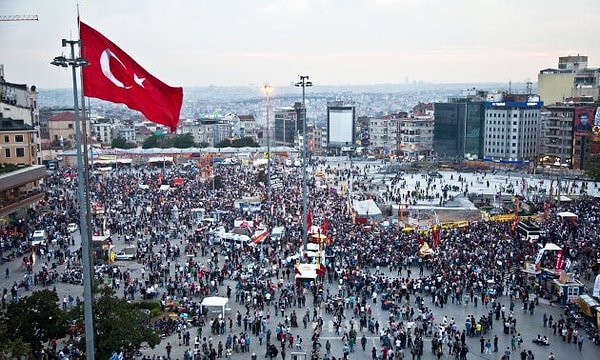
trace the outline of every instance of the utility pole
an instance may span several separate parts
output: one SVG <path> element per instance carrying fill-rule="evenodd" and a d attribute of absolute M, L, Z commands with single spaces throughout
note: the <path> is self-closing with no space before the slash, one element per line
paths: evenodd
<path fill-rule="evenodd" d="M 307 143 L 306 139 L 307 135 L 307 123 L 305 97 L 305 89 L 312 86 L 312 82 L 309 81 L 309 75 L 299 75 L 300 82 L 294 83 L 296 87 L 302 87 L 302 108 L 303 130 L 302 152 L 303 186 L 303 235 L 303 250 L 307 252 L 308 234 L 307 221 L 308 204 L 307 184 L 307 158 L 306 160 Z"/>
<path fill-rule="evenodd" d="M 87 136 L 87 134 L 82 134 L 79 112 L 79 108 L 77 86 L 77 67 L 88 66 L 88 61 L 80 57 L 75 58 L 75 45 L 81 46 L 80 40 L 70 40 L 62 39 L 62 47 L 70 46 L 71 54 L 71 58 L 60 56 L 54 58 L 51 64 L 60 67 L 72 67 L 72 72 L 74 107 L 74 117 L 76 137 L 77 159 L 78 164 L 77 169 L 78 196 L 79 206 L 80 225 L 82 244 L 83 285 L 84 289 L 84 312 L 86 351 L 86 359 L 91 360 L 95 358 L 93 317 L 92 304 L 93 300 L 92 287 L 92 267 L 90 246 L 91 241 L 90 230 L 90 217 L 89 203 L 87 200 L 87 182 L 85 181 L 87 169 L 87 163 L 84 163 L 83 151 L 87 152 L 87 148 L 83 149 L 82 136 Z"/>
<path fill-rule="evenodd" d="M 270 141 L 270 121 L 269 117 L 270 105 L 270 93 L 272 90 L 271 84 L 265 83 L 262 88 L 265 92 L 266 96 L 266 108 L 267 142 L 267 187 L 268 191 L 267 196 L 267 201 L 269 208 L 271 205 L 271 164 Z"/>

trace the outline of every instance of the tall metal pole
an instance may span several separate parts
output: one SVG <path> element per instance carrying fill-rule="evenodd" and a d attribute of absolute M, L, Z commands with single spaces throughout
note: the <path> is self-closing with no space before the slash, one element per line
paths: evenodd
<path fill-rule="evenodd" d="M 91 272 L 90 240 L 88 226 L 87 207 L 88 209 L 86 194 L 84 173 L 86 164 L 84 164 L 82 149 L 82 134 L 79 113 L 79 107 L 77 87 L 77 75 L 76 68 L 87 65 L 87 60 L 80 58 L 75 58 L 75 45 L 80 45 L 80 40 L 70 40 L 62 39 L 62 47 L 69 45 L 71 49 L 71 58 L 68 59 L 63 56 L 56 57 L 52 62 L 53 65 L 64 67 L 71 66 L 72 72 L 74 107 L 75 132 L 77 152 L 77 160 L 78 164 L 77 169 L 78 194 L 79 206 L 79 223 L 81 231 L 82 247 L 83 280 L 84 290 L 84 315 L 86 347 L 86 359 L 93 360 L 95 356 L 94 341 L 93 313 L 92 308 L 93 299 L 91 281 L 92 281 Z"/>
<path fill-rule="evenodd" d="M 312 86 L 308 75 L 299 75 L 300 82 L 295 83 L 295 87 L 302 87 L 302 108 L 303 130 L 302 153 L 303 184 L 303 235 L 303 250 L 307 252 L 308 234 L 307 221 L 308 204 L 307 183 L 307 138 L 307 127 L 306 123 L 307 123 L 305 99 L 305 88 Z"/>
<path fill-rule="evenodd" d="M 270 93 L 272 89 L 270 84 L 267 83 L 262 87 L 266 94 L 266 112 L 267 134 L 267 192 L 268 190 L 267 197 L 267 201 L 269 208 L 271 205 L 271 164 L 270 141 L 270 121 L 269 117 L 270 107 Z"/>

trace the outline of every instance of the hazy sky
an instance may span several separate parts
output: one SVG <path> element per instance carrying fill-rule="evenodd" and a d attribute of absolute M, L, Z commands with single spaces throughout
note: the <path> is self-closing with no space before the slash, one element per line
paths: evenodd
<path fill-rule="evenodd" d="M 402 83 L 413 80 L 440 83 L 536 81 L 540 69 L 557 66 L 558 55 L 588 54 L 590 67 L 600 67 L 600 0 L 364 0 L 79 0 L 81 19 L 114 42 L 156 77 L 173 86 L 240 85 L 271 83 L 275 86 L 288 85 L 300 74 L 308 74 L 315 85 Z M 0 22 L 0 64 L 4 64 L 6 80 L 46 88 L 71 87 L 70 70 L 59 69 L 49 64 L 54 57 L 63 53 L 61 38 L 77 38 L 76 0 L 0 0 L 0 15 L 34 14 L 40 16 L 37 22 Z"/>

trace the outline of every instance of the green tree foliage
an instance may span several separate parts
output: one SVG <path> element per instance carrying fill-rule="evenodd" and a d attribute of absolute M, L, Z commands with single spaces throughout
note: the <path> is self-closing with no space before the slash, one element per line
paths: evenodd
<path fill-rule="evenodd" d="M 200 147 L 195 142 L 192 133 L 185 133 L 187 134 L 173 135 L 174 134 L 167 135 L 157 135 L 155 134 L 151 135 L 145 139 L 141 147 L 145 149 L 152 148 L 183 148 Z"/>
<path fill-rule="evenodd" d="M 149 322 L 145 311 L 141 310 L 140 307 L 130 303 L 123 299 L 116 297 L 112 290 L 102 290 L 101 295 L 97 297 L 93 305 L 94 313 L 94 321 L 95 335 L 94 339 L 96 352 L 95 357 L 99 359 L 109 359 L 113 351 L 119 351 L 126 348 L 139 349 L 142 343 L 146 343 L 152 348 L 160 342 L 159 335 L 147 326 Z M 81 306 L 73 310 L 73 318 L 79 319 L 83 319 L 82 310 Z M 77 345 L 83 353 L 85 350 L 85 333 L 81 340 Z"/>
<path fill-rule="evenodd" d="M 159 136 L 157 136 L 153 134 L 148 137 L 143 141 L 142 148 L 146 149 L 151 148 L 155 148 L 159 147 Z"/>
<path fill-rule="evenodd" d="M 259 144 L 250 137 L 244 137 L 246 138 L 230 140 L 231 139 L 225 139 L 217 144 L 214 146 L 218 148 L 231 147 L 237 148 L 246 147 L 259 147 Z"/>
<path fill-rule="evenodd" d="M 33 358 L 31 347 L 28 343 L 24 342 L 22 338 L 18 338 L 14 339 L 11 335 L 12 329 L 9 333 L 9 326 L 5 323 L 0 323 L 0 359 L 22 359 Z"/>
<path fill-rule="evenodd" d="M 591 180 L 595 182 L 600 181 L 600 157 L 596 156 L 592 157 L 590 157 L 586 160 L 584 164 L 585 172 L 586 176 L 590 178 Z"/>
<path fill-rule="evenodd" d="M 42 343 L 46 342 L 52 338 L 63 338 L 66 334 L 66 319 L 65 314 L 58 306 L 59 300 L 56 292 L 45 289 L 33 292 L 30 296 L 9 304 L 6 312 L 3 316 L 2 323 L 10 328 L 10 332 L 5 334 L 9 340 L 16 344 L 22 339 L 22 341 L 29 344 L 34 351 L 41 348 Z"/>
<path fill-rule="evenodd" d="M 121 137 L 117 137 L 112 140 L 111 146 L 114 148 L 129 149 L 134 148 L 137 146 L 131 142 L 127 142 L 125 138 Z"/>
<path fill-rule="evenodd" d="M 230 139 L 225 139 L 215 145 L 216 148 L 221 148 L 229 147 L 233 146 L 231 145 L 232 143 Z"/>
<path fill-rule="evenodd" d="M 197 146 L 191 133 L 187 133 L 180 135 L 176 136 L 173 140 L 173 147 L 178 148 L 186 148 L 195 147 Z"/>

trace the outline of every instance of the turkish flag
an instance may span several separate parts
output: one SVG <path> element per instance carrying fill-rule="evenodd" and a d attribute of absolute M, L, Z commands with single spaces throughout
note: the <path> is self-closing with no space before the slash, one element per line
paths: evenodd
<path fill-rule="evenodd" d="M 319 268 L 317 269 L 316 270 L 317 275 L 321 276 L 325 276 L 326 272 L 327 274 L 327 269 L 324 264 L 320 264 Z"/>
<path fill-rule="evenodd" d="M 117 46 L 97 31 L 81 21 L 80 23 L 81 50 L 82 57 L 89 62 L 88 66 L 83 67 L 83 92 L 85 96 L 92 97 L 116 103 L 122 103 L 134 110 L 139 110 L 149 121 L 168 126 L 172 132 L 176 130 L 182 105 L 183 91 L 182 87 L 170 87 L 149 73 Z"/>
<path fill-rule="evenodd" d="M 323 222 L 321 226 L 321 228 L 324 234 L 326 234 L 328 229 L 328 223 L 327 218 L 325 213 L 324 216 Z"/>

